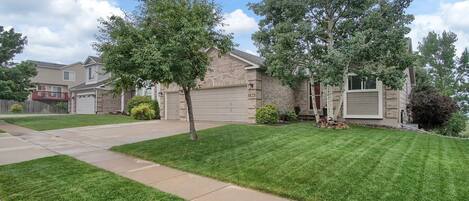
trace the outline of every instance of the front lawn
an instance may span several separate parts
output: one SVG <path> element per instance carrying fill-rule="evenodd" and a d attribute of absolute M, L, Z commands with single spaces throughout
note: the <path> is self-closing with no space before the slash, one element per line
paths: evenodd
<path fill-rule="evenodd" d="M 55 116 L 43 116 L 35 117 L 13 118 L 7 118 L 3 120 L 9 123 L 39 131 L 48 130 L 68 128 L 87 126 L 103 125 L 108 124 L 114 124 L 135 122 L 138 121 L 128 116 L 120 115 L 59 115 Z"/>
<path fill-rule="evenodd" d="M 186 134 L 116 147 L 112 149 L 165 165 L 272 193 L 298 200 L 373 200 L 405 200 L 409 201 L 422 200 L 467 200 L 469 196 L 469 141 L 388 129 L 357 127 L 345 130 L 318 129 L 306 123 L 281 126 L 231 125 L 199 131 L 200 141 L 192 142 Z"/>
<path fill-rule="evenodd" d="M 8 201 L 11 200 L 26 200 L 30 201 L 45 200 L 65 200 L 69 201 L 80 200 L 100 201 L 117 200 L 125 201 L 144 200 L 173 201 L 181 199 L 135 182 L 106 171 L 99 169 L 87 164 L 66 156 L 56 156 L 10 165 L 0 166 L 0 200 Z"/>

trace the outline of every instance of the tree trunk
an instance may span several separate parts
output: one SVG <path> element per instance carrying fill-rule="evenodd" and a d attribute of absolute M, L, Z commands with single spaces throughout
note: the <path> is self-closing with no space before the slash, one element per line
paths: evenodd
<path fill-rule="evenodd" d="M 315 120 L 318 125 L 319 125 L 320 121 L 320 119 L 316 102 L 316 96 L 314 84 L 315 84 L 313 76 L 311 76 L 310 81 L 310 92 L 312 97 L 313 111 L 315 116 Z"/>
<path fill-rule="evenodd" d="M 334 111 L 332 86 L 328 85 L 326 87 L 326 95 L 327 115 L 327 121 L 331 121 L 334 120 Z M 329 17 L 328 23 L 327 34 L 328 35 L 327 42 L 327 48 L 329 54 L 334 48 L 334 41 L 333 30 L 334 26 L 333 17 Z"/>
<path fill-rule="evenodd" d="M 192 106 L 191 96 L 190 92 L 191 92 L 190 88 L 187 88 L 183 87 L 183 90 L 186 102 L 188 112 L 189 122 L 189 131 L 191 139 L 191 140 L 196 141 L 198 138 L 198 136 L 196 132 Z"/>
<path fill-rule="evenodd" d="M 333 120 L 337 122 L 338 116 L 343 106 L 344 96 L 345 90 L 346 84 L 345 86 L 345 81 L 347 80 L 349 64 L 348 63 L 345 67 L 343 74 L 343 80 L 341 88 L 341 92 L 339 102 L 337 106 L 336 111 L 334 114 Z"/>

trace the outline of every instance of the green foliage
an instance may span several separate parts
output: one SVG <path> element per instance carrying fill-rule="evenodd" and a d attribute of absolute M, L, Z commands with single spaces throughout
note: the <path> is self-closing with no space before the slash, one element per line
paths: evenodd
<path fill-rule="evenodd" d="M 409 105 L 411 109 L 412 118 L 414 122 L 419 124 L 419 126 L 425 129 L 432 129 L 440 127 L 446 123 L 451 117 L 452 113 L 456 112 L 458 108 L 455 102 L 450 97 L 442 95 L 437 91 L 433 89 L 427 89 L 429 90 L 418 91 L 414 91 L 411 96 L 411 99 Z"/>
<path fill-rule="evenodd" d="M 461 136 L 462 132 L 466 129 L 466 123 L 468 119 L 465 115 L 460 112 L 456 112 L 451 115 L 451 117 L 442 127 L 437 129 L 437 133 L 448 136 Z"/>
<path fill-rule="evenodd" d="M 266 58 L 267 72 L 272 75 L 281 79 L 283 83 L 293 86 L 300 81 L 311 75 L 317 75 L 315 79 L 327 85 L 343 86 L 346 73 L 356 73 L 363 77 L 377 77 L 386 85 L 396 89 L 403 87 L 405 75 L 403 70 L 411 66 L 413 58 L 409 53 L 409 43 L 405 36 L 411 30 L 407 27 L 411 22 L 414 16 L 406 14 L 405 10 L 410 4 L 411 0 L 356 0 L 352 1 L 344 0 L 335 1 L 311 0 L 264 0 L 258 3 L 250 4 L 251 9 L 258 15 L 263 16 L 259 24 L 260 29 L 252 36 L 262 56 Z"/>
<path fill-rule="evenodd" d="M 195 87 L 198 80 L 203 80 L 210 62 L 207 50 L 211 48 L 217 48 L 222 55 L 228 52 L 233 48 L 232 34 L 227 34 L 219 28 L 223 26 L 223 16 L 218 5 L 209 0 L 148 0 L 142 2 L 141 11 L 131 18 L 124 19 L 117 16 L 113 16 L 107 20 L 101 22 L 99 41 L 95 46 L 101 54 L 106 71 L 111 72 L 116 87 L 121 89 L 129 89 L 138 86 L 142 86 L 144 82 L 150 81 L 154 83 L 169 84 L 174 83 L 181 87 L 186 97 L 191 134 L 192 139 L 196 139 L 195 127 L 190 96 L 190 91 Z"/>
<path fill-rule="evenodd" d="M 256 110 L 256 123 L 263 124 L 274 124 L 278 123 L 279 116 L 277 108 L 273 105 L 268 104 Z"/>
<path fill-rule="evenodd" d="M 11 105 L 10 110 L 10 112 L 17 113 L 22 113 L 23 111 L 23 106 L 20 104 L 16 103 L 16 104 Z"/>
<path fill-rule="evenodd" d="M 284 113 L 281 113 L 280 115 L 280 119 L 284 121 L 291 122 L 293 122 L 298 120 L 298 116 L 295 111 L 288 111 Z"/>
<path fill-rule="evenodd" d="M 66 102 L 59 102 L 55 104 L 55 105 L 59 111 L 62 111 L 67 112 L 68 110 L 68 103 Z"/>
<path fill-rule="evenodd" d="M 0 66 L 5 65 L 13 58 L 15 54 L 19 54 L 23 51 L 24 47 L 27 43 L 27 41 L 26 37 L 23 37 L 21 33 L 16 33 L 13 28 L 9 30 L 5 30 L 3 26 L 0 25 Z"/>
<path fill-rule="evenodd" d="M 0 99 L 20 101 L 25 101 L 30 93 L 29 90 L 32 86 L 30 79 L 36 75 L 37 73 L 32 63 L 28 62 L 22 62 L 14 67 L 10 68 L 4 66 L 13 58 L 15 54 L 21 53 L 24 47 L 27 42 L 26 37 L 22 37 L 22 34 L 18 33 L 15 33 L 13 29 L 7 31 L 0 25 Z"/>
<path fill-rule="evenodd" d="M 153 106 L 147 103 L 143 103 L 139 105 L 133 108 L 132 107 L 131 113 L 130 113 L 133 118 L 139 120 L 150 120 L 155 118 L 156 116 L 155 111 L 153 108 Z"/>
<path fill-rule="evenodd" d="M 155 111 L 155 119 L 159 119 L 160 117 L 159 112 L 160 114 L 160 110 L 159 105 L 157 101 L 152 100 L 150 96 L 134 96 L 128 101 L 127 105 L 128 113 L 131 114 L 131 110 L 136 107 L 144 103 L 151 105 L 151 109 Z"/>

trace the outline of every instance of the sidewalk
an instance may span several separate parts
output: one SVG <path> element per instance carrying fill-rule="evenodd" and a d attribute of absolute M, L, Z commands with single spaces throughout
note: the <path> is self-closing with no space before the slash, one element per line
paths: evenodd
<path fill-rule="evenodd" d="M 23 148 L 41 150 L 43 155 L 34 155 L 35 158 L 58 154 L 64 154 L 125 177 L 163 191 L 191 201 L 288 201 L 286 199 L 227 183 L 181 171 L 151 162 L 107 150 L 105 146 L 94 145 L 68 139 L 61 138 L 60 135 L 54 135 L 43 132 L 34 131 L 13 125 L 2 123 L 0 129 L 9 132 L 16 132 L 17 136 L 8 136 L 3 140 L 5 144 L 9 144 L 9 149 L 15 149 L 15 152 L 2 152 L 0 157 L 14 158 L 22 154 L 16 150 Z M 1 138 L 0 139 L 0 148 L 4 147 Z M 14 140 L 16 144 L 10 142 L 10 140 Z M 22 160 L 32 160 L 26 158 Z"/>

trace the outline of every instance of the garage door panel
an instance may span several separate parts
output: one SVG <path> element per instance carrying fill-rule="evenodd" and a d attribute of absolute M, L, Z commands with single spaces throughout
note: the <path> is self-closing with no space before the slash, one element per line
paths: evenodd
<path fill-rule="evenodd" d="M 191 95 L 194 111 L 194 115 L 196 120 L 223 121 L 245 122 L 248 120 L 247 113 L 248 104 L 247 91 L 247 87 L 235 87 L 231 88 L 209 89 L 201 90 L 197 90 L 193 91 Z"/>
<path fill-rule="evenodd" d="M 88 95 L 82 95 L 78 94 L 76 100 L 76 113 L 79 114 L 95 114 L 95 106 L 96 100 L 94 95 L 86 94 Z"/>

